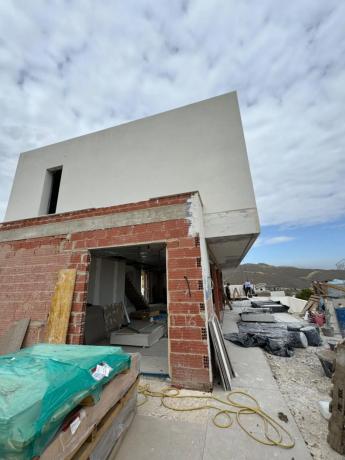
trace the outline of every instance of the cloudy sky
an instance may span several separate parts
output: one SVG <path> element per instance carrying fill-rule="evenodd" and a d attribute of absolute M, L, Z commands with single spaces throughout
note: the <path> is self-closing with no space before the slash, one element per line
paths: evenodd
<path fill-rule="evenodd" d="M 0 145 L 0 221 L 4 215 L 19 152 L 163 111 L 233 90 L 238 93 L 259 212 L 263 229 L 262 235 L 248 259 L 253 261 L 333 266 L 337 258 L 345 257 L 345 153 L 345 2 L 341 0 L 291 0 L 284 2 L 273 0 L 184 0 L 180 1 L 114 0 L 1 0 L 0 5 L 0 105 L 1 114 Z M 302 250 L 319 234 L 313 245 L 313 257 Z M 336 241 L 331 250 L 325 248 L 325 238 Z"/>

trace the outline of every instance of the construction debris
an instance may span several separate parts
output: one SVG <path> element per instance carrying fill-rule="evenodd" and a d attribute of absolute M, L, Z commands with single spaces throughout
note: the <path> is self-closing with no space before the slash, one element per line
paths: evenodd
<path fill-rule="evenodd" d="M 25 336 L 31 319 L 21 319 L 12 325 L 5 335 L 0 338 L 0 355 L 6 355 L 4 354 L 14 353 L 20 350 Z"/>

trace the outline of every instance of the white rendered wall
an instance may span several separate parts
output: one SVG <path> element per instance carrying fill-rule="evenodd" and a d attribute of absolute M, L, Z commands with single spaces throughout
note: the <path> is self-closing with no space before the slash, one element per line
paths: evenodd
<path fill-rule="evenodd" d="M 62 212 L 134 202 L 156 197 L 198 190 L 203 200 L 204 213 L 211 214 L 232 210 L 252 209 L 256 214 L 256 207 L 236 93 L 231 93 L 157 115 L 25 153 L 20 157 L 5 219 L 12 220 L 38 216 L 42 211 L 41 205 L 47 169 L 63 165 L 57 212 Z"/>

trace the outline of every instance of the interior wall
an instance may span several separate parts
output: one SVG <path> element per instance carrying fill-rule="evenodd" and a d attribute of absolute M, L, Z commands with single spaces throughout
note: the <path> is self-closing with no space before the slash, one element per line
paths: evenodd
<path fill-rule="evenodd" d="M 92 257 L 91 262 L 88 295 L 88 303 L 96 305 L 103 305 L 120 302 L 124 302 L 125 294 L 125 284 L 126 262 L 123 260 L 117 260 L 98 257 Z"/>

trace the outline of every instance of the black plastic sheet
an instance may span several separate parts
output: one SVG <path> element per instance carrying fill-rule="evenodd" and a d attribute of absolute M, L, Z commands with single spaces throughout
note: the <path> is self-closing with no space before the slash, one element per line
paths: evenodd
<path fill-rule="evenodd" d="M 224 334 L 225 339 L 244 347 L 260 347 L 271 354 L 284 357 L 290 357 L 294 355 L 294 348 L 291 346 L 289 333 L 287 329 L 287 324 L 283 323 L 252 323 L 238 322 L 239 333 L 232 333 Z"/>

